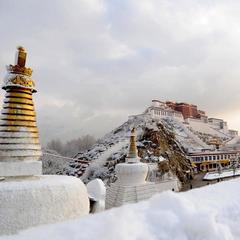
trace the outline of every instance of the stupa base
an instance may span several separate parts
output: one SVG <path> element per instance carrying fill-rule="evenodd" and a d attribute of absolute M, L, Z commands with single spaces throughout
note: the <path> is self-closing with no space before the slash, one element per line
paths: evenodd
<path fill-rule="evenodd" d="M 108 190 L 107 188 L 106 201 L 106 209 L 110 209 L 110 208 L 122 206 L 122 205 L 132 203 L 136 203 L 140 201 L 148 199 L 157 193 L 156 185 L 157 184 L 148 182 L 144 184 L 136 186 L 124 186 L 117 183 L 111 185 L 111 186 Z"/>
<path fill-rule="evenodd" d="M 17 233 L 20 230 L 43 224 L 53 223 L 87 215 L 89 212 L 89 201 L 87 191 L 85 186 L 80 179 L 74 177 L 64 176 L 54 176 L 42 175 L 40 176 L 22 178 L 10 178 L 0 181 L 0 211 L 1 215 L 0 222 L 0 235 L 4 235 Z"/>
<path fill-rule="evenodd" d="M 6 162 L 0 162 L 0 177 L 20 176 L 26 176 L 41 175 L 42 173 L 42 162 L 40 161 L 8 161 Z"/>

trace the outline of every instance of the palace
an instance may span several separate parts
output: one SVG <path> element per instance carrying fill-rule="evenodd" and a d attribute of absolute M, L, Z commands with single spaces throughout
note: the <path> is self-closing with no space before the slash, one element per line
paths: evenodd
<path fill-rule="evenodd" d="M 227 122 L 222 119 L 216 118 L 210 118 L 206 115 L 205 111 L 199 110 L 197 106 L 192 104 L 184 103 L 181 102 L 179 103 L 168 101 L 165 102 L 157 100 L 152 100 L 152 104 L 145 110 L 143 114 L 148 114 L 154 119 L 159 119 L 168 117 L 173 118 L 188 126 L 193 128 L 200 132 L 202 131 L 206 134 L 216 135 L 216 133 L 222 137 L 226 136 L 232 138 L 238 135 L 238 131 L 229 129 L 228 128 Z"/>

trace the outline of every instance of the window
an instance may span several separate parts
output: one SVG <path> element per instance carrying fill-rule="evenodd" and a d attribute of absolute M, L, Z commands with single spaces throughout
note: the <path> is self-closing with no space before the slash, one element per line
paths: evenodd
<path fill-rule="evenodd" d="M 213 160 L 216 160 L 216 156 L 213 156 Z"/>
<path fill-rule="evenodd" d="M 209 160 L 212 160 L 212 156 L 209 156 Z"/>
<path fill-rule="evenodd" d="M 219 154 L 218 156 L 217 154 L 217 160 L 221 159 L 220 158 Z"/>
<path fill-rule="evenodd" d="M 205 160 L 208 160 L 208 156 L 205 156 Z"/>

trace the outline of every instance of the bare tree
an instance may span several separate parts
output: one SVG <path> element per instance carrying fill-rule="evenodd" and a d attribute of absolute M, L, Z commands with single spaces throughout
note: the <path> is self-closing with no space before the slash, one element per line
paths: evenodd
<path fill-rule="evenodd" d="M 67 142 L 64 144 L 58 139 L 51 140 L 47 145 L 47 149 L 49 149 L 53 150 L 62 155 L 72 157 L 78 153 L 78 152 L 87 150 L 88 149 L 94 144 L 95 144 L 96 140 L 93 136 L 89 135 L 85 135 L 81 137 L 80 138 L 71 140 Z"/>

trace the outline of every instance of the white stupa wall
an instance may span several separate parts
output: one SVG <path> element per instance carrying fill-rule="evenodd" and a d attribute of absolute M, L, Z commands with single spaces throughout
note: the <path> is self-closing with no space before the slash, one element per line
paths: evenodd
<path fill-rule="evenodd" d="M 134 203 L 151 198 L 154 194 L 160 193 L 164 191 L 168 191 L 168 190 L 177 192 L 181 189 L 179 188 L 181 187 L 177 178 L 172 179 L 159 182 L 147 182 L 144 184 L 136 186 L 123 186 L 118 183 L 112 184 L 110 188 L 107 189 L 106 202 L 105 201 L 106 209 L 114 208 L 112 207 L 118 207 L 125 204 Z"/>
<path fill-rule="evenodd" d="M 5 180 L 0 182 L 0 235 L 14 234 L 23 229 L 40 225 L 45 224 L 53 223 L 79 217 L 87 215 L 89 212 L 89 201 L 87 191 L 85 186 L 80 179 L 68 176 L 49 176 L 45 175 L 43 176 L 39 176 L 15 179 L 16 178 Z"/>

